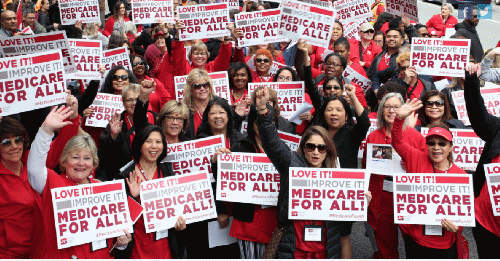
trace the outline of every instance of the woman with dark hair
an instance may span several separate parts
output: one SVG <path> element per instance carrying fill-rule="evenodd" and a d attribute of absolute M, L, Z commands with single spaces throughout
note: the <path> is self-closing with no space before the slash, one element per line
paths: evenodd
<path fill-rule="evenodd" d="M 141 182 L 173 176 L 174 172 L 170 163 L 160 163 L 167 156 L 167 147 L 165 143 L 165 137 L 160 126 L 153 125 L 148 125 L 140 130 L 132 143 L 132 149 L 131 153 L 135 163 L 131 165 L 119 174 L 119 178 L 125 179 L 128 185 L 129 191 L 129 195 L 139 201 L 140 187 Z M 135 259 L 174 259 L 180 258 L 184 255 L 184 250 L 180 241 L 175 239 L 179 237 L 177 232 L 186 229 L 186 224 L 184 218 L 179 216 L 175 225 L 175 229 L 169 229 L 167 233 L 146 233 L 144 217 L 138 219 L 134 226 L 133 243 L 126 248 L 130 253 L 130 258 Z"/>
<path fill-rule="evenodd" d="M 237 103 L 242 100 L 248 99 L 248 83 L 252 83 L 251 74 L 251 70 L 246 64 L 241 62 L 236 62 L 238 63 L 234 63 L 229 67 L 228 72 L 229 80 L 230 78 L 229 84 L 231 92 L 231 104 L 235 105 Z"/>
<path fill-rule="evenodd" d="M 117 1 L 113 8 L 113 15 L 108 18 L 105 24 L 104 33 L 104 35 L 109 37 L 114 31 L 117 31 L 121 33 L 125 33 L 124 28 L 125 30 L 125 23 L 130 21 L 126 14 L 126 10 L 125 5 L 122 1 Z"/>
<path fill-rule="evenodd" d="M 157 79 L 153 79 L 148 76 L 148 67 L 146 62 L 141 56 L 135 55 L 130 55 L 130 61 L 134 75 L 139 83 L 143 83 L 145 81 L 151 82 L 151 85 L 153 80 L 156 86 L 154 92 L 151 93 L 150 98 L 149 106 L 151 106 L 147 109 L 155 112 L 158 113 L 164 104 L 168 101 L 172 99 L 165 89 L 164 85 Z"/>
<path fill-rule="evenodd" d="M 313 52 L 311 64 L 313 65 L 313 68 L 320 69 L 322 68 L 321 64 L 326 63 L 327 59 L 323 60 L 326 50 L 330 50 L 333 51 L 334 49 L 334 44 L 339 38 L 344 36 L 343 35 L 344 29 L 342 24 L 339 20 L 335 20 L 330 41 L 328 48 L 318 47 L 313 46 L 312 49 Z"/>
<path fill-rule="evenodd" d="M 296 81 L 300 81 L 300 78 L 299 78 L 297 73 L 293 68 L 288 66 L 284 66 L 279 69 L 278 70 L 274 76 L 273 78 L 273 82 L 285 82 Z"/>
<path fill-rule="evenodd" d="M 373 40 L 377 46 L 378 45 L 381 49 L 384 49 L 386 47 L 385 40 L 385 36 L 384 32 L 380 31 L 376 31 L 373 37 Z"/>
<path fill-rule="evenodd" d="M 385 23 L 387 23 L 393 19 L 394 17 L 393 15 L 387 12 L 383 12 L 378 16 L 377 20 L 374 25 L 375 32 L 376 31 L 381 31 L 382 27 Z M 385 33 L 385 31 L 382 32 Z"/>
<path fill-rule="evenodd" d="M 106 93 L 118 95 L 121 95 L 121 91 L 131 83 L 138 83 L 136 78 L 132 71 L 127 70 L 122 66 L 115 66 L 109 71 L 105 79 L 102 87 L 100 93 Z"/>
<path fill-rule="evenodd" d="M 447 98 L 445 94 L 436 90 L 432 90 L 427 92 L 422 96 L 421 100 L 424 105 L 418 112 L 418 118 L 420 122 L 420 125 L 416 126 L 417 131 L 420 131 L 421 127 L 426 127 L 430 124 L 438 122 L 442 122 L 451 128 L 466 128 L 463 122 L 459 120 L 453 118 L 451 114 L 450 106 Z"/>
<path fill-rule="evenodd" d="M 283 259 L 303 258 L 352 258 L 352 250 L 350 240 L 352 222 L 326 221 L 288 220 L 289 167 L 336 168 L 337 152 L 329 134 L 327 130 L 319 126 L 310 127 L 304 132 L 297 152 L 293 152 L 279 137 L 273 122 L 274 111 L 268 103 L 270 90 L 266 87 L 256 93 L 257 99 L 255 106 L 258 113 L 257 122 L 258 131 L 262 140 L 262 147 L 275 167 L 280 174 L 280 190 L 278 198 L 278 228 L 283 229 L 283 234 L 279 243 L 277 258 Z M 312 224 L 318 225 L 326 228 L 324 239 L 320 242 L 304 241 L 301 236 L 305 226 Z"/>
<path fill-rule="evenodd" d="M 429 125 L 430 130 L 425 137 L 428 151 L 416 149 L 407 142 L 403 134 L 403 126 L 405 119 L 415 111 L 422 107 L 422 101 L 414 99 L 405 103 L 397 110 L 396 115 L 391 133 L 392 137 L 392 146 L 401 157 L 404 162 L 407 173 L 441 173 L 445 175 L 448 173 L 456 173 L 465 174 L 466 172 L 454 164 L 452 152 L 453 144 L 453 137 L 447 126 L 441 122 L 437 122 Z M 462 228 L 454 224 L 447 219 L 443 219 L 441 225 L 445 230 L 439 235 L 426 235 L 425 232 L 428 227 L 421 225 L 400 224 L 399 226 L 404 236 L 406 254 L 407 258 L 414 259 L 457 259 L 457 247 L 456 243 L 461 234 Z"/>

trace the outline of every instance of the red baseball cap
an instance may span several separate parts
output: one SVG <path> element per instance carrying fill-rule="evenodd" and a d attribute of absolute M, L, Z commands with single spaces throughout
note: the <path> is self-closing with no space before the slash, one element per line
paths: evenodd
<path fill-rule="evenodd" d="M 157 39 L 155 38 L 161 37 L 165 37 L 165 33 L 164 35 L 163 31 L 158 31 L 154 36 L 155 41 Z"/>
<path fill-rule="evenodd" d="M 426 136 L 426 140 L 427 139 L 432 136 L 436 135 L 441 137 L 448 141 L 453 141 L 453 137 L 451 132 L 443 128 L 439 127 L 435 127 L 430 129 Z"/>

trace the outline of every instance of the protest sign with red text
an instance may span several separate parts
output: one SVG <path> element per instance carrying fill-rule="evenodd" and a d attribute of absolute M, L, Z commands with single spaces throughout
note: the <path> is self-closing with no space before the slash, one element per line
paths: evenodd
<path fill-rule="evenodd" d="M 296 151 L 298 150 L 301 139 L 301 136 L 297 135 L 294 135 L 286 132 L 280 131 L 278 129 L 278 134 L 281 139 L 292 151 Z"/>
<path fill-rule="evenodd" d="M 79 21 L 80 21 L 84 24 L 90 23 L 101 22 L 100 18 L 99 1 L 97 0 L 59 0 L 59 5 L 61 21 L 61 25 L 72 25 Z"/>
<path fill-rule="evenodd" d="M 492 83 L 486 82 L 485 87 L 480 89 L 481 95 L 484 100 L 484 104 L 489 114 L 499 117 L 500 115 L 500 87 Z M 463 121 L 465 125 L 471 125 L 468 115 L 465 103 L 464 95 L 464 91 L 452 91 L 452 97 L 457 113 L 459 120 Z"/>
<path fill-rule="evenodd" d="M 226 28 L 229 21 L 229 11 L 227 3 L 213 3 L 215 4 L 199 5 L 178 6 L 177 11 L 179 18 L 184 24 L 186 28 L 180 29 L 180 40 L 182 41 L 207 38 L 216 38 L 230 35 L 230 31 Z"/>
<path fill-rule="evenodd" d="M 272 77 L 275 75 L 280 68 L 287 66 L 286 64 L 278 63 L 280 62 L 273 61 L 273 62 L 269 71 L 269 76 Z M 254 56 L 256 55 L 252 55 L 252 56 L 247 62 L 247 66 L 248 64 L 249 68 L 255 71 L 256 69 L 255 70 Z M 292 67 L 294 70 L 296 69 Z"/>
<path fill-rule="evenodd" d="M 363 158 L 363 154 L 367 147 L 367 145 L 366 141 L 369 134 L 370 134 L 377 129 L 377 119 L 370 119 L 370 126 L 367 133 L 360 146 L 360 148 L 358 152 L 358 158 Z"/>
<path fill-rule="evenodd" d="M 164 162 L 172 162 L 174 173 L 178 175 L 204 170 L 208 170 L 210 177 L 210 181 L 215 182 L 211 168 L 211 158 L 215 153 L 218 148 L 225 148 L 225 142 L 223 134 L 211 137 L 167 145 L 167 157 L 161 161 Z"/>
<path fill-rule="evenodd" d="M 313 4 L 311 5 L 316 5 L 318 6 L 331 8 L 332 6 L 332 4 L 330 0 L 298 0 L 305 3 Z M 280 3 L 282 3 L 282 1 L 277 2 Z"/>
<path fill-rule="evenodd" d="M 472 175 L 466 174 L 456 174 L 448 173 L 444 174 L 426 173 L 398 173 L 394 175 L 393 189 L 394 209 L 394 219 L 396 224 L 411 224 L 434 225 L 441 225 L 441 221 L 445 218 L 449 220 L 458 226 L 475 226 L 474 199 L 472 180 Z"/>
<path fill-rule="evenodd" d="M 51 189 L 57 238 L 58 249 L 61 249 L 105 239 L 124 235 L 124 230 L 127 229 L 129 233 L 133 233 L 133 222 L 130 215 L 127 193 L 126 193 L 124 180 L 116 180 L 107 182 L 86 184 L 76 186 L 62 187 Z"/>
<path fill-rule="evenodd" d="M 240 6 L 239 5 L 239 1 L 237 0 L 220 0 L 220 3 L 227 3 L 229 11 L 230 10 L 239 10 Z"/>
<path fill-rule="evenodd" d="M 370 79 L 367 78 L 359 73 L 355 70 L 349 65 L 348 65 L 344 71 L 342 75 L 344 75 L 342 76 L 351 82 L 351 83 L 358 84 L 363 90 L 365 93 L 370 87 L 371 89 L 371 83 Z"/>
<path fill-rule="evenodd" d="M 340 0 L 334 2 L 334 8 L 336 12 L 337 19 L 343 23 L 343 24 L 356 21 L 362 21 L 372 17 L 372 14 L 367 0 Z"/>
<path fill-rule="evenodd" d="M 35 54 L 35 53 L 54 50 L 61 50 L 63 56 L 64 68 L 66 74 L 73 73 L 77 71 L 71 54 L 69 42 L 65 31 L 58 31 L 44 34 L 31 35 L 27 36 L 16 36 L 8 38 L 0 38 L 0 53 L 2 53 L 4 57 L 11 57 L 21 55 Z"/>
<path fill-rule="evenodd" d="M 55 105 L 65 102 L 66 96 L 66 79 L 64 71 L 62 55 L 60 50 L 54 50 L 34 54 L 3 58 L 0 59 L 0 116 L 4 116 L 37 109 Z"/>
<path fill-rule="evenodd" d="M 228 74 L 225 70 L 221 72 L 217 72 L 209 73 L 208 76 L 212 79 L 213 85 L 214 94 L 221 98 L 223 98 L 227 100 L 230 105 L 231 103 L 230 94 L 231 96 L 229 85 Z M 176 100 L 181 101 L 184 97 L 184 88 L 186 83 L 187 75 L 183 76 L 175 76 L 174 78 L 176 91 Z"/>
<path fill-rule="evenodd" d="M 157 23 L 160 18 L 166 23 L 175 23 L 173 0 L 131 0 L 132 10 L 132 21 L 136 24 L 144 24 Z"/>
<path fill-rule="evenodd" d="M 497 163 L 484 164 L 484 170 L 486 177 L 487 184 L 491 203 L 494 216 L 500 216 L 500 164 Z"/>
<path fill-rule="evenodd" d="M 288 218 L 296 220 L 331 220 L 354 221 L 367 221 L 367 209 L 368 205 L 364 193 L 368 188 L 369 174 L 366 174 L 364 170 L 350 169 L 304 168 L 290 167 L 289 172 L 289 205 Z"/>
<path fill-rule="evenodd" d="M 248 94 L 251 96 L 254 90 L 259 87 L 268 87 L 275 90 L 278 96 L 278 101 L 281 111 L 281 116 L 288 120 L 294 113 L 303 102 L 305 93 L 304 82 L 300 81 L 301 82 L 274 82 L 252 83 L 248 83 Z"/>
<path fill-rule="evenodd" d="M 279 8 L 274 10 L 252 12 L 247 12 L 235 15 L 235 23 L 236 27 L 242 30 L 243 34 L 238 40 L 238 46 L 241 47 L 279 42 L 286 40 L 277 34 L 280 26 L 280 20 L 281 16 Z"/>
<path fill-rule="evenodd" d="M 102 63 L 105 67 L 105 71 L 104 75 L 101 80 L 100 85 L 103 86 L 104 80 L 111 69 L 116 66 L 122 66 L 126 69 L 131 71 L 132 69 L 129 56 L 128 49 L 127 47 L 122 47 L 110 50 L 109 50 L 102 52 L 102 56 L 101 61 Z"/>
<path fill-rule="evenodd" d="M 95 112 L 87 117 L 85 125 L 88 126 L 105 128 L 109 122 L 112 116 L 116 113 L 120 114 L 124 109 L 121 95 L 116 95 L 104 93 L 97 93 L 97 94 L 91 106 Z"/>
<path fill-rule="evenodd" d="M 140 187 L 140 191 L 141 203 L 144 209 L 144 221 L 147 233 L 163 231 L 174 227 L 179 216 L 183 217 L 187 224 L 193 223 L 217 217 L 215 206 L 215 200 L 207 170 L 190 173 L 141 182 Z"/>
<path fill-rule="evenodd" d="M 386 11 L 391 14 L 401 17 L 403 15 L 404 15 L 408 18 L 418 23 L 418 9 L 417 0 L 386 0 L 386 5 L 387 9 Z"/>
<path fill-rule="evenodd" d="M 98 40 L 69 39 L 70 44 L 74 62 L 76 63 L 77 72 L 66 75 L 70 79 L 78 79 L 97 80 L 101 79 L 101 74 L 99 70 L 99 66 L 101 63 L 102 42 Z"/>
<path fill-rule="evenodd" d="M 354 39 L 360 41 L 361 39 L 358 33 L 359 33 L 359 29 L 363 23 L 366 23 L 366 21 L 362 20 L 356 20 L 356 21 L 345 24 L 343 24 L 344 36 L 349 40 Z"/>
<path fill-rule="evenodd" d="M 463 77 L 465 76 L 465 69 L 469 62 L 470 44 L 470 39 L 447 39 L 425 38 L 412 38 L 410 65 L 416 67 L 417 74 L 440 76 Z"/>
<path fill-rule="evenodd" d="M 481 155 L 483 151 L 485 142 L 480 138 L 477 135 L 472 129 L 457 129 L 451 128 L 450 130 L 453 136 L 453 146 L 452 150 L 453 154 L 454 162 L 457 166 L 464 170 L 469 171 L 475 171 Z M 421 128 L 422 135 L 426 136 L 428 132 L 429 128 Z"/>
<path fill-rule="evenodd" d="M 269 159 L 266 154 L 246 153 L 234 153 L 230 154 L 220 154 L 217 163 L 218 172 L 217 187 L 217 192 L 216 199 L 222 201 L 237 202 L 264 205 L 276 206 L 280 187 L 280 175 Z"/>
<path fill-rule="evenodd" d="M 330 7 L 323 7 L 295 0 L 284 0 L 282 4 L 281 15 L 281 21 L 279 33 L 282 37 L 297 41 L 301 38 L 307 41 L 308 44 L 314 45 L 320 47 L 328 48 L 329 45 L 335 17 L 335 12 Z"/>

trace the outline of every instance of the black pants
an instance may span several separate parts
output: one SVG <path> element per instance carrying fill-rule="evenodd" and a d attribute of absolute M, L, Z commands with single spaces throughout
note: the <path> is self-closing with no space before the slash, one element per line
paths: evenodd
<path fill-rule="evenodd" d="M 447 249 L 438 249 L 422 246 L 417 243 L 409 236 L 405 236 L 404 238 L 406 255 L 406 259 L 457 259 L 457 252 L 456 243 L 453 244 L 453 246 Z"/>
<path fill-rule="evenodd" d="M 496 259 L 500 258 L 500 253 L 497 248 L 500 244 L 500 237 L 489 231 L 485 228 L 476 220 L 476 227 L 472 228 L 473 235 L 477 246 L 478 258 L 483 259 Z"/>

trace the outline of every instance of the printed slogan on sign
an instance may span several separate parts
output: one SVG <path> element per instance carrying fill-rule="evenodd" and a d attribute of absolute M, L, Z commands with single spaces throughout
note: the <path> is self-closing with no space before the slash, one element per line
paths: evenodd
<path fill-rule="evenodd" d="M 92 114 L 87 117 L 86 122 L 86 126 L 98 127 L 105 128 L 108 124 L 112 116 L 116 113 L 120 114 L 124 109 L 121 95 L 116 95 L 104 93 L 98 93 L 95 98 L 91 106 L 94 111 Z"/>
<path fill-rule="evenodd" d="M 280 22 L 280 10 L 271 10 L 269 11 L 247 12 L 235 15 L 235 23 L 237 28 L 241 29 L 243 33 L 242 37 L 238 41 L 238 46 L 243 47 L 255 45 L 272 43 L 276 42 L 280 42 L 284 40 L 278 33 Z"/>
<path fill-rule="evenodd" d="M 226 2 L 221 4 L 196 5 L 184 6 L 178 6 L 177 10 L 179 18 L 184 24 L 186 28 L 180 29 L 180 40 L 182 41 L 207 38 L 216 38 L 230 35 L 230 31 L 226 28 L 229 21 L 229 10 Z"/>
<path fill-rule="evenodd" d="M 73 39 L 69 39 L 71 50 L 75 64 L 76 64 L 77 72 L 68 75 L 68 78 L 73 79 L 77 79 L 98 80 L 101 78 L 101 74 L 99 70 L 99 64 L 101 64 L 101 56 L 102 48 L 101 46 L 102 42 L 97 40 L 89 40 Z"/>
<path fill-rule="evenodd" d="M 225 72 L 216 72 L 208 74 L 212 81 L 213 85 L 214 94 L 221 98 L 223 98 L 227 100 L 229 104 L 231 104 L 229 82 L 228 77 L 228 73 L 224 71 Z M 183 76 L 176 76 L 174 77 L 176 93 L 176 100 L 181 101 L 184 97 L 184 88 L 186 83 L 187 75 Z"/>
<path fill-rule="evenodd" d="M 485 87 L 480 89 L 480 91 L 484 101 L 484 104 L 489 114 L 499 117 L 500 115 L 500 89 L 496 84 L 486 82 Z M 465 125 L 471 125 L 468 115 L 465 102 L 464 95 L 464 90 L 452 92 L 452 97 L 457 113 L 459 120 L 463 121 Z"/>
<path fill-rule="evenodd" d="M 90 23 L 100 22 L 100 18 L 99 1 L 97 0 L 59 0 L 59 5 L 61 20 L 61 25 L 70 25 L 74 24 L 78 21 L 81 21 L 83 24 Z"/>
<path fill-rule="evenodd" d="M 490 201 L 492 206 L 492 209 L 494 216 L 500 216 L 500 164 L 496 163 L 493 163 L 484 165 L 484 170 L 486 177 L 487 184 L 490 197 Z"/>
<path fill-rule="evenodd" d="M 288 120 L 297 110 L 304 100 L 305 89 L 304 88 L 304 82 L 284 82 L 280 83 L 248 83 L 248 93 L 250 97 L 255 89 L 259 87 L 269 87 L 277 92 L 278 99 L 278 103 L 280 107 L 281 111 L 281 116 Z"/>
<path fill-rule="evenodd" d="M 470 39 L 444 39 L 446 40 L 427 38 L 413 38 L 412 41 L 411 50 L 410 65 L 416 67 L 417 74 L 440 76 L 463 77 L 465 76 L 465 69 L 469 62 L 470 44 Z"/>
<path fill-rule="evenodd" d="M 142 24 L 157 23 L 160 18 L 166 23 L 175 23 L 174 14 L 174 8 L 172 0 L 153 0 L 155 1 L 147 0 L 131 0 L 132 10 L 132 19 L 135 24 Z"/>

